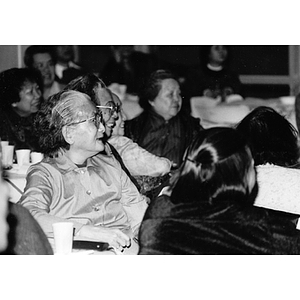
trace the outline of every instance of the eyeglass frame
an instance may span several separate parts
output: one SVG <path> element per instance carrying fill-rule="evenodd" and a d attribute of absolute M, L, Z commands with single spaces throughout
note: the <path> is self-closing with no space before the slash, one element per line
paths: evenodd
<path fill-rule="evenodd" d="M 96 107 L 100 109 L 101 112 L 101 109 L 110 109 L 110 116 L 112 116 L 115 112 L 118 113 L 120 112 L 120 105 L 116 105 L 115 103 L 115 106 L 107 106 L 97 105 Z"/>
<path fill-rule="evenodd" d="M 93 122 L 96 127 L 99 128 L 100 124 L 100 123 L 104 124 L 104 121 L 103 116 L 101 112 L 100 113 L 98 112 L 94 112 L 94 116 L 77 122 L 73 122 L 68 124 L 65 124 L 65 126 L 77 125 L 88 121 L 93 119 L 98 122 L 97 123 Z"/>

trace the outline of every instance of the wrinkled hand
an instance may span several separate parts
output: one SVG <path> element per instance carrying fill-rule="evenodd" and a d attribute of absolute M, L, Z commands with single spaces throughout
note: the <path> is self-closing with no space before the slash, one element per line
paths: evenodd
<path fill-rule="evenodd" d="M 84 225 L 77 234 L 79 236 L 102 242 L 105 242 L 116 249 L 121 249 L 125 247 L 129 247 L 131 245 L 131 241 L 130 237 L 123 233 L 121 230 L 117 229 L 113 229 L 107 228 L 100 226 Z"/>

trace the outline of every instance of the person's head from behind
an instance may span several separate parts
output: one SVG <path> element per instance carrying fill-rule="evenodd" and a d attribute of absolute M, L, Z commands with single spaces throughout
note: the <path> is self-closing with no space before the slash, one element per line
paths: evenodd
<path fill-rule="evenodd" d="M 131 45 L 115 45 L 110 47 L 112 48 L 111 49 L 115 58 L 117 62 L 120 62 L 124 60 L 124 59 L 128 59 L 133 52 L 134 51 L 134 47 Z"/>
<path fill-rule="evenodd" d="M 25 65 L 30 68 L 34 68 L 40 71 L 43 79 L 44 88 L 50 88 L 55 80 L 55 56 L 53 50 L 51 46 L 42 46 L 34 45 L 29 47 L 25 50 L 24 61 Z"/>
<path fill-rule="evenodd" d="M 204 65 L 211 64 L 211 65 L 216 67 L 220 66 L 224 66 L 227 61 L 228 63 L 229 53 L 229 47 L 224 45 L 211 45 L 209 46 L 201 46 L 200 51 L 200 59 Z"/>
<path fill-rule="evenodd" d="M 256 165 L 262 165 L 268 163 L 286 167 L 295 165 L 298 163 L 299 155 L 299 151 L 297 141 L 297 132 L 294 126 L 283 116 L 276 112 L 273 108 L 261 106 L 255 109 L 246 116 L 236 127 L 247 139 Z"/>
<path fill-rule="evenodd" d="M 74 60 L 75 55 L 73 46 L 71 45 L 57 45 L 56 47 L 55 45 L 55 50 L 56 58 L 58 63 L 66 64 Z"/>
<path fill-rule="evenodd" d="M 41 91 L 40 89 L 41 79 L 40 75 L 37 71 L 26 68 L 13 68 L 8 70 L 7 70 L 0 73 L 0 97 L 1 101 L 0 105 L 3 110 L 12 109 L 20 116 L 25 117 L 37 112 L 39 108 L 41 100 Z"/>
<path fill-rule="evenodd" d="M 62 91 L 50 97 L 47 102 L 43 103 L 35 119 L 35 125 L 39 138 L 39 143 L 42 151 L 46 156 L 55 157 L 62 151 L 67 151 L 71 149 L 75 149 L 79 152 L 84 154 L 88 153 L 92 156 L 105 149 L 102 141 L 104 130 L 102 116 L 98 112 L 94 104 L 87 95 L 76 91 Z"/>
<path fill-rule="evenodd" d="M 181 109 L 182 105 L 181 91 L 179 83 L 175 75 L 169 71 L 165 70 L 157 70 L 151 74 L 144 87 L 141 93 L 139 102 L 141 107 L 145 110 L 152 110 L 161 116 L 167 121 L 174 117 L 178 114 Z"/>
<path fill-rule="evenodd" d="M 253 161 L 250 150 L 241 134 L 236 129 L 217 127 L 200 131 L 186 151 L 184 161 L 172 178 L 172 193 L 171 197 L 174 202 L 195 201 L 207 202 L 213 204 L 223 200 L 232 200 L 245 201 L 248 203 L 252 201 L 253 197 L 249 197 L 256 183 L 256 175 Z"/>
<path fill-rule="evenodd" d="M 118 108 L 115 104 L 112 98 L 112 94 L 111 92 L 100 78 L 94 74 L 90 73 L 79 77 L 71 81 L 63 90 L 73 90 L 81 92 L 87 94 L 91 99 L 97 107 L 103 116 L 103 119 L 105 123 L 107 137 L 111 136 L 114 125 L 115 127 L 116 120 L 118 117 Z"/>

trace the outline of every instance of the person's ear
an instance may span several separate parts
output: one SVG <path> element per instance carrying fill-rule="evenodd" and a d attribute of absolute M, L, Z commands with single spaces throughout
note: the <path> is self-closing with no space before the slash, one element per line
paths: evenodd
<path fill-rule="evenodd" d="M 66 142 L 71 145 L 73 144 L 75 139 L 74 138 L 74 129 L 69 126 L 63 126 L 62 130 L 62 134 Z"/>

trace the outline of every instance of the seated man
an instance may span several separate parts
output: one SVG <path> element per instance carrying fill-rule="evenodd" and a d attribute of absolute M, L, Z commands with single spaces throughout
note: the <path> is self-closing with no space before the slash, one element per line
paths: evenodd
<path fill-rule="evenodd" d="M 75 57 L 74 46 L 68 45 L 58 45 L 54 47 L 55 49 L 56 58 L 55 71 L 56 78 L 58 82 L 64 85 L 68 84 L 70 81 L 84 74 L 85 72 L 81 66 L 74 62 Z"/>
<path fill-rule="evenodd" d="M 94 104 L 87 95 L 76 91 L 64 91 L 49 98 L 42 106 L 36 118 L 36 127 L 39 132 L 41 149 L 45 156 L 42 162 L 31 166 L 27 175 L 27 184 L 23 195 L 19 202 L 29 209 L 32 214 L 38 221 L 48 237 L 53 237 L 52 223 L 63 221 L 68 221 L 74 223 L 75 233 L 75 238 L 106 242 L 116 249 L 120 249 L 130 246 L 130 238 L 136 236 L 147 206 L 145 199 L 125 173 L 116 159 L 112 156 L 98 154 L 104 150 L 103 136 L 104 130 L 102 117 Z"/>
<path fill-rule="evenodd" d="M 32 45 L 27 48 L 25 52 L 24 58 L 24 62 L 27 67 L 32 69 L 37 69 L 41 74 L 43 81 L 43 97 L 45 101 L 51 96 L 61 90 L 63 86 L 55 80 L 55 57 L 54 52 L 51 46 L 44 46 Z"/>

